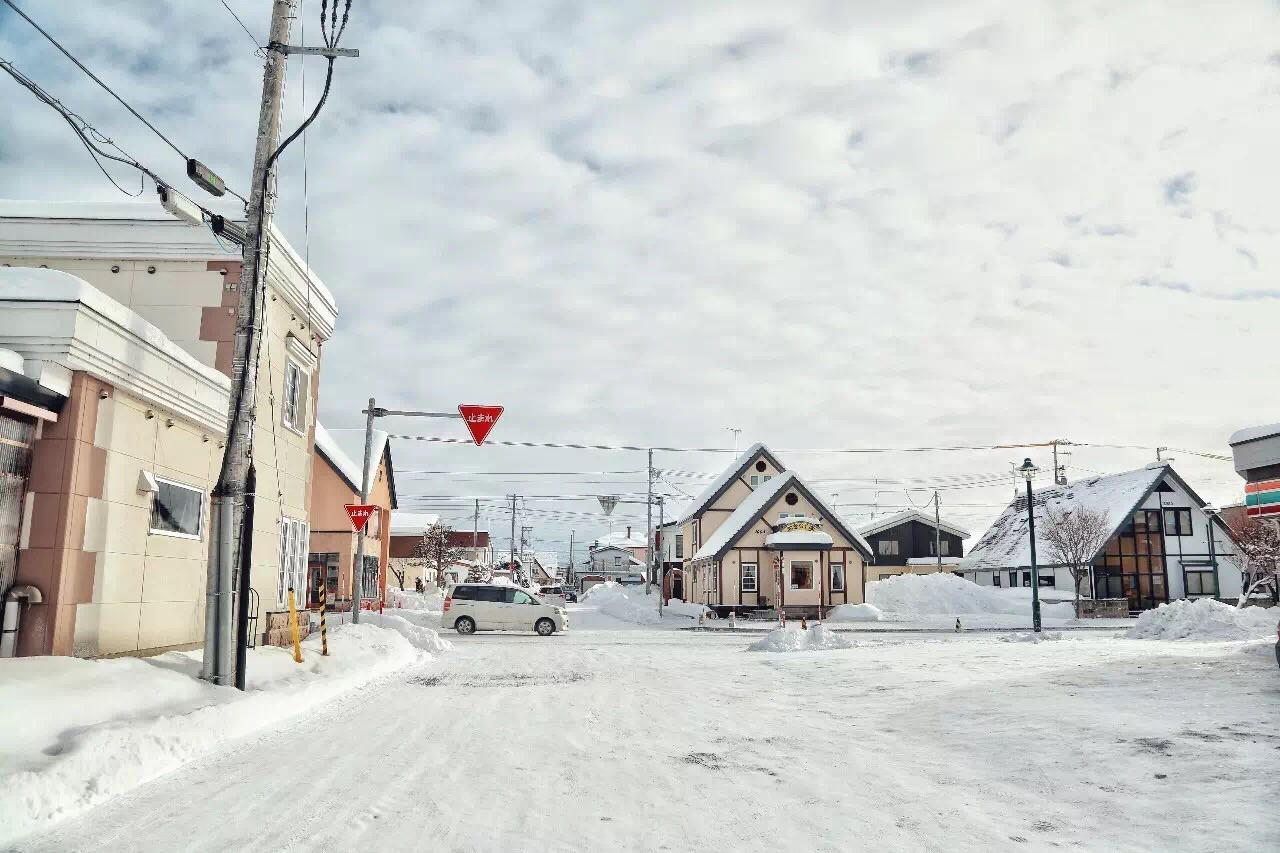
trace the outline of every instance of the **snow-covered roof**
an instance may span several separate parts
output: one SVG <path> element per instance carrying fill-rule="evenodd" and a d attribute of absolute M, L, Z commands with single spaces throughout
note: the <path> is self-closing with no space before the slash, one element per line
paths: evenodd
<path fill-rule="evenodd" d="M 1043 533 L 1048 510 L 1061 511 L 1079 506 L 1105 515 L 1113 530 L 1125 523 L 1134 511 L 1169 474 L 1187 489 L 1168 464 L 1155 464 L 1137 470 L 1082 480 L 1063 486 L 1053 486 L 1034 493 L 1034 511 L 1037 527 L 1036 539 L 1038 559 L 1046 561 L 1048 546 Z M 969 554 L 961 561 L 961 569 L 995 569 L 1030 565 L 1030 550 L 1027 532 L 1027 498 L 1022 496 L 1011 503 L 971 549 Z"/>
<path fill-rule="evenodd" d="M 335 466 L 354 489 L 359 493 L 362 483 L 361 466 L 355 460 L 363 458 L 365 430 L 336 430 L 331 433 L 316 422 L 316 445 Z M 389 436 L 385 431 L 374 430 L 372 434 L 372 445 L 369 460 L 369 484 L 375 483 L 377 470 L 385 454 L 387 458 L 387 471 L 392 507 L 396 506 L 397 501 L 395 492 L 393 467 L 390 459 Z M 323 447 L 321 443 L 322 431 L 325 437 Z M 343 458 L 341 462 L 331 452 Z"/>
<path fill-rule="evenodd" d="M 856 530 L 865 536 L 870 536 L 910 521 L 916 521 L 934 528 L 935 524 L 934 516 L 912 509 L 907 509 L 861 525 Z M 936 526 L 943 531 L 964 539 L 969 539 L 973 535 L 968 531 L 944 519 Z"/>
<path fill-rule="evenodd" d="M 803 493 L 825 517 L 829 523 L 837 527 L 844 536 L 867 556 L 871 555 L 871 548 L 863 537 L 845 524 L 838 514 L 809 487 L 795 472 L 788 471 L 782 473 L 756 488 L 694 554 L 693 560 L 717 557 L 728 548 L 757 520 L 763 515 L 784 490 L 794 488 Z"/>
<path fill-rule="evenodd" d="M 622 547 L 626 548 L 647 547 L 647 544 L 642 536 L 629 535 L 627 531 L 620 531 L 596 539 L 593 543 L 597 548 L 608 547 Z"/>
<path fill-rule="evenodd" d="M 718 498 L 734 479 L 741 476 L 756 457 L 761 454 L 765 455 L 780 472 L 786 470 L 764 444 L 757 442 L 748 448 L 695 498 L 680 517 L 678 524 L 683 524 L 705 509 Z"/>
<path fill-rule="evenodd" d="M 917 557 L 915 558 L 908 558 L 907 565 L 913 566 L 922 565 L 934 565 L 938 564 L 938 557 Z M 956 566 L 962 562 L 962 558 L 955 556 L 943 556 L 940 563 L 945 566 Z"/>
<path fill-rule="evenodd" d="M 401 511 L 394 511 L 391 516 L 391 536 L 420 536 L 425 534 L 427 530 L 439 522 L 439 515 L 432 513 L 420 513 Z"/>
<path fill-rule="evenodd" d="M 830 546 L 833 541 L 830 535 L 822 531 L 795 530 L 772 533 L 766 537 L 766 546 L 798 546 L 802 545 L 819 546 Z"/>
<path fill-rule="evenodd" d="M 1232 446 L 1273 436 L 1280 435 L 1280 422 L 1271 424 L 1245 428 L 1236 431 L 1229 438 L 1228 444 Z"/>

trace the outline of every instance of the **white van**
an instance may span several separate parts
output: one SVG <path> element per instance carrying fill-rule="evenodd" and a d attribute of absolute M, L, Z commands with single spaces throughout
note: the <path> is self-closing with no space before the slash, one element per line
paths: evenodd
<path fill-rule="evenodd" d="M 514 587 L 502 585 L 465 583 L 456 585 L 445 600 L 441 623 L 445 627 L 453 627 L 459 634 L 471 634 L 478 630 L 532 630 L 544 637 L 567 628 L 568 620 L 564 609 L 541 601 L 535 596 Z"/>
<path fill-rule="evenodd" d="M 559 585 L 549 585 L 541 587 L 537 596 L 545 603 L 564 608 L 567 604 L 567 595 L 565 589 Z"/>

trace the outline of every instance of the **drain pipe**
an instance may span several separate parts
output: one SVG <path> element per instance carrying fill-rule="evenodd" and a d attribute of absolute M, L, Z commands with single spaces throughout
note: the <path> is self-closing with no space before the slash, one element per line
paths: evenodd
<path fill-rule="evenodd" d="M 42 595 L 37 587 L 30 585 L 15 585 L 10 588 L 3 601 L 3 616 L 0 620 L 0 658 L 10 658 L 15 656 L 22 607 L 24 602 L 28 605 L 44 603 Z"/>

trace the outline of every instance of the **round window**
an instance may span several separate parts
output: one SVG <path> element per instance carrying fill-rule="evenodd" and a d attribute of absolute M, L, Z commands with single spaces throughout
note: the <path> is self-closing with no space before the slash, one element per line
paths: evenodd
<path fill-rule="evenodd" d="M 762 460 L 756 462 L 755 467 L 757 471 L 762 472 L 766 470 L 766 463 Z"/>
<path fill-rule="evenodd" d="M 785 499 L 786 504 L 790 506 L 795 506 L 798 502 L 798 496 L 794 493 L 789 493 Z"/>

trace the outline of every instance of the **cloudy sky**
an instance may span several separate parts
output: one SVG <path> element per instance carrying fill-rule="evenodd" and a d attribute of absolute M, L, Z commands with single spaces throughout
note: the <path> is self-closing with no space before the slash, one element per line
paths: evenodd
<path fill-rule="evenodd" d="M 305 206 L 301 147 L 291 149 L 281 175 L 280 223 L 340 302 L 339 332 L 324 351 L 320 413 L 331 428 L 358 427 L 363 399 L 431 410 L 484 401 L 508 407 L 495 439 L 705 447 L 760 440 L 785 449 L 975 445 L 1065 440 L 1222 453 L 1234 428 L 1275 420 L 1280 199 L 1280 7 L 1269 0 L 1102 0 L 877 0 L 733 2 L 355 2 L 344 42 L 363 56 L 339 62 L 330 101 L 308 137 Z M 91 16 L 70 0 L 17 1 L 176 142 L 246 190 L 262 75 L 250 36 L 216 0 L 98 0 Z M 979 534 L 1010 494 L 1009 466 L 1022 449 L 922 454 L 781 454 L 856 519 L 928 498 L 945 477 L 943 512 Z M 641 455 L 396 443 L 402 504 L 462 510 L 431 495 L 586 494 L 643 490 L 643 470 Z M 120 199 L 54 113 L 5 78 L 0 80 L 0 194 L 31 199 Z M 2 6 L 0 52 L 136 157 L 183 186 L 182 160 Z M 570 527 L 581 540 L 604 526 L 590 501 L 530 501 L 524 517 L 540 547 L 564 550 Z M 1181 471 L 1210 498 L 1227 502 L 1241 491 L 1229 464 L 1176 453 Z M 1145 465 L 1153 450 L 1075 447 L 1072 477 Z M 659 454 L 659 467 L 693 473 L 717 471 L 726 454 Z M 269 0 L 227 0 L 256 39 L 266 39 Z M 291 129 L 304 115 L 301 61 L 292 60 L 285 123 Z M 317 43 L 318 0 L 308 0 L 292 39 Z M 458 423 L 406 422 L 397 431 L 457 436 Z M 578 471 L 565 475 L 411 474 L 407 471 Z M 305 99 L 315 102 L 325 64 L 308 59 Z M 698 492 L 698 476 L 670 474 L 669 493 Z M 506 525 L 490 502 L 484 520 Z"/>

